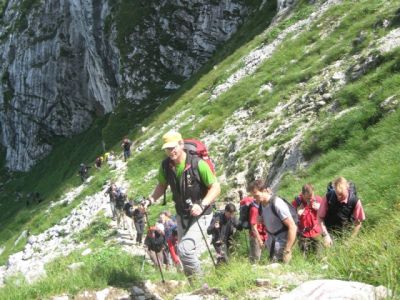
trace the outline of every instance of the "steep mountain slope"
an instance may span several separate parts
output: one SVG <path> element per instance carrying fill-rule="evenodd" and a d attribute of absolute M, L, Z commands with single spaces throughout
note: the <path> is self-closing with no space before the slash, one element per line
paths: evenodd
<path fill-rule="evenodd" d="M 162 156 L 160 136 L 168 130 L 177 129 L 185 136 L 199 137 L 207 143 L 216 162 L 218 174 L 224 189 L 223 196 L 230 197 L 248 181 L 255 177 L 267 178 L 276 190 L 288 199 L 297 193 L 304 182 L 312 182 L 320 194 L 324 193 L 327 183 L 339 174 L 352 179 L 356 184 L 367 214 L 367 220 L 363 231 L 357 239 L 340 242 L 332 249 L 325 252 L 323 262 L 317 258 L 305 259 L 297 252 L 291 265 L 283 267 L 286 272 L 306 273 L 311 278 L 337 278 L 358 280 L 376 285 L 383 284 L 398 293 L 399 281 L 399 201 L 397 193 L 400 183 L 399 178 L 400 121 L 398 88 L 400 81 L 398 72 L 400 64 L 399 3 L 395 1 L 330 1 L 300 1 L 294 8 L 277 17 L 269 28 L 241 47 L 190 86 L 186 86 L 141 124 L 143 129 L 135 128 L 130 135 L 135 141 L 133 156 L 129 162 L 126 175 L 132 195 L 147 195 L 156 183 L 155 176 Z M 103 233 L 100 229 L 85 236 L 89 244 L 97 248 L 96 253 L 84 260 L 87 267 L 67 275 L 56 273 L 69 264 L 82 260 L 79 251 L 49 266 L 54 280 L 44 279 L 29 287 L 18 290 L 18 282 L 10 282 L 6 289 L 18 298 L 67 293 L 73 294 L 85 288 L 98 289 L 110 284 L 118 287 L 118 281 L 126 283 L 149 278 L 159 281 L 158 274 L 149 269 L 140 273 L 136 261 L 125 268 L 116 262 L 126 261 L 126 254 L 121 254 L 120 260 L 112 254 L 109 246 L 104 244 Z M 208 266 L 207 282 L 222 289 L 222 295 L 234 298 L 246 297 L 246 290 L 254 288 L 254 279 L 264 271 L 258 268 L 252 269 L 244 259 L 240 259 L 246 252 L 242 237 L 238 236 L 237 254 L 229 269 L 215 270 Z M 89 272 L 96 273 L 96 266 L 105 274 L 76 283 Z M 107 170 L 102 170 L 90 192 L 100 188 L 99 180 L 108 178 Z M 165 208 L 154 206 L 152 210 L 152 223 L 157 211 Z M 177 276 L 173 272 L 167 274 L 169 280 Z M 172 290 L 170 297 L 178 292 Z"/>

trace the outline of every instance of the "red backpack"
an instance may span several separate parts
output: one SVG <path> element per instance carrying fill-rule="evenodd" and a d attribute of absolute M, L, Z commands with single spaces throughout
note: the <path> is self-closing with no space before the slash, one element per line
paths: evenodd
<path fill-rule="evenodd" d="M 254 198 L 250 197 L 244 197 L 240 202 L 239 211 L 239 215 L 238 230 L 249 229 L 251 228 L 250 221 L 250 208 L 253 206 L 255 202 Z"/>
<path fill-rule="evenodd" d="M 204 143 L 198 140 L 194 139 L 184 139 L 184 148 L 189 154 L 197 156 L 206 162 L 209 166 L 213 174 L 215 175 L 215 166 L 212 160 L 209 156 L 207 148 Z"/>

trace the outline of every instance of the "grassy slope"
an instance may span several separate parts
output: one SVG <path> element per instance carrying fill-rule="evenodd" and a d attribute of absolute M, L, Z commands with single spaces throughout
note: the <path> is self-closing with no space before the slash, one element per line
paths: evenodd
<path fill-rule="evenodd" d="M 289 199 L 296 194 L 304 182 L 313 182 L 321 195 L 325 191 L 327 182 L 336 176 L 343 175 L 353 180 L 357 185 L 367 213 L 368 219 L 360 238 L 343 244 L 332 250 L 334 254 L 327 252 L 330 268 L 326 272 L 316 260 L 313 265 L 297 256 L 290 270 L 306 269 L 322 276 L 358 280 L 375 284 L 385 284 L 396 290 L 400 279 L 397 260 L 399 241 L 396 237 L 398 229 L 398 199 L 395 195 L 399 185 L 399 159 L 397 154 L 399 150 L 399 112 L 384 114 L 379 104 L 388 97 L 395 94 L 400 78 L 398 74 L 398 50 L 383 57 L 378 67 L 358 80 L 347 85 L 336 95 L 340 110 L 355 108 L 343 118 L 336 120 L 326 113 L 319 115 L 320 123 L 307 134 L 303 144 L 304 152 L 313 163 L 308 168 L 286 176 L 281 185 L 280 193 Z M 190 124 L 181 130 L 185 136 L 197 136 L 205 131 L 211 133 L 218 130 L 226 118 L 242 105 L 252 106 L 257 112 L 260 119 L 280 101 L 297 92 L 298 83 L 307 81 L 320 73 L 321 69 L 340 59 L 345 59 L 357 53 L 362 54 L 372 39 L 376 39 L 388 33 L 394 27 L 384 28 L 377 25 L 385 19 L 396 20 L 396 7 L 394 3 L 383 3 L 379 1 L 360 1 L 355 4 L 347 2 L 332 9 L 315 25 L 295 39 L 285 41 L 274 55 L 253 75 L 245 79 L 212 103 L 204 103 L 213 87 L 230 75 L 230 65 L 238 60 L 242 54 L 255 46 L 252 42 L 240 49 L 209 74 L 201 78 L 195 87 L 184 94 L 175 105 L 169 107 L 150 125 L 159 128 L 185 108 L 204 116 L 203 120 L 194 126 Z M 157 168 L 159 151 L 139 154 L 138 160 L 131 161 L 129 177 L 142 193 L 149 192 L 151 184 L 138 184 L 150 168 Z M 226 293 L 231 296 L 244 291 L 246 286 L 227 279 Z M 316 38 L 330 23 L 341 18 L 342 22 L 324 41 Z M 287 26 L 310 12 L 311 8 L 303 3 L 296 14 L 281 26 Z M 267 82 L 274 83 L 274 92 L 267 97 L 257 95 L 260 86 Z M 255 43 L 271 40 L 278 33 L 273 31 L 254 39 Z M 361 32 L 367 33 L 363 44 L 355 46 L 352 42 Z M 312 51 L 304 55 L 305 49 L 312 44 Z M 368 251 L 381 254 L 367 256 Z M 218 144 L 215 148 L 227 150 Z M 215 280 L 217 286 L 225 284 Z M 383 226 L 382 218 L 388 219 Z M 295 60 L 297 64 L 292 64 L 289 60 Z M 354 259 L 359 256 L 362 261 Z M 230 290 L 232 284 L 235 291 Z M 214 274 L 210 278 L 213 282 Z"/>
<path fill-rule="evenodd" d="M 327 114 L 320 115 L 320 124 L 307 135 L 302 148 L 313 162 L 308 168 L 286 176 L 281 185 L 281 195 L 291 198 L 305 181 L 314 183 L 318 192 L 322 194 L 328 181 L 340 174 L 350 178 L 356 183 L 368 216 L 365 228 L 358 239 L 341 243 L 327 254 L 329 269 L 324 271 L 318 259 L 306 261 L 299 255 L 295 255 L 292 265 L 284 267 L 288 271 L 304 270 L 317 276 L 323 276 L 359 280 L 370 283 L 387 285 L 396 290 L 399 282 L 399 231 L 398 205 L 399 171 L 399 111 L 386 115 L 380 111 L 379 104 L 389 96 L 396 93 L 395 87 L 399 85 L 398 66 L 398 52 L 385 56 L 377 69 L 347 86 L 336 96 L 342 108 L 357 107 L 337 122 Z M 325 26 L 315 26 L 295 39 L 286 41 L 267 63 L 262 66 L 254 75 L 245 79 L 212 104 L 204 102 L 210 90 L 232 72 L 232 64 L 236 64 L 239 58 L 260 43 L 272 40 L 280 30 L 310 13 L 313 8 L 304 1 L 298 7 L 296 13 L 276 30 L 256 37 L 219 64 L 217 69 L 199 78 L 196 83 L 184 88 L 179 97 L 174 98 L 154 114 L 145 124 L 157 129 L 178 112 L 188 108 L 204 116 L 204 120 L 194 125 L 190 124 L 181 130 L 186 135 L 196 136 L 204 131 L 211 132 L 218 130 L 226 117 L 230 116 L 233 111 L 247 103 L 257 109 L 260 118 L 278 102 L 294 93 L 299 82 L 305 81 L 319 73 L 321 69 L 338 59 L 363 50 L 368 44 L 369 40 L 386 34 L 391 28 L 373 27 L 381 20 L 394 18 L 397 7 L 391 2 L 384 5 L 379 1 L 360 1 L 356 3 L 347 2 L 330 10 L 321 21 Z M 6 291 L 19 300 L 25 296 L 60 293 L 66 291 L 73 293 L 85 287 L 98 288 L 116 282 L 110 279 L 110 271 L 114 270 L 118 275 L 117 281 L 128 283 L 138 278 L 131 273 L 130 265 L 121 265 L 123 276 L 116 271 L 124 259 L 124 255 L 115 261 L 107 254 L 109 250 L 101 246 L 101 238 L 94 234 L 94 240 L 106 269 L 102 278 L 83 280 L 83 284 L 68 283 L 63 286 L 59 283 L 67 280 L 58 270 L 65 269 L 66 261 L 70 263 L 82 258 L 72 255 L 50 265 L 56 275 L 54 280 L 46 279 L 32 287 L 24 289 L 15 289 L 12 283 Z M 210 271 L 207 280 L 211 285 L 219 286 L 227 296 L 237 297 L 254 284 L 253 279 L 259 275 L 257 269 L 253 270 L 241 259 L 231 264 L 231 276 L 222 276 L 226 270 Z M 143 176 L 157 167 L 162 154 L 157 150 L 137 154 L 130 162 L 128 177 L 135 193 L 147 194 L 155 182 L 142 183 Z M 325 40 L 315 39 L 319 32 L 328 26 L 329 22 L 342 17 L 341 25 Z M 274 92 L 267 97 L 256 95 L 260 85 L 270 81 L 274 83 Z M 368 32 L 367 41 L 355 48 L 351 42 L 362 31 Z M 140 141 L 148 138 L 150 134 L 141 136 L 133 131 L 132 135 Z M 147 269 L 143 276 L 156 278 L 157 274 Z M 304 47 L 313 44 L 312 51 L 304 55 Z M 89 273 L 86 269 L 75 275 L 85 277 Z M 243 242 L 237 253 L 244 253 Z M 289 64 L 290 59 L 298 60 L 296 64 Z M 6 290 L 0 290 L 0 298 L 5 294 Z M 244 278 L 243 268 L 249 271 Z M 374 92 L 372 99 L 367 97 Z M 176 276 L 170 273 L 167 278 Z"/>

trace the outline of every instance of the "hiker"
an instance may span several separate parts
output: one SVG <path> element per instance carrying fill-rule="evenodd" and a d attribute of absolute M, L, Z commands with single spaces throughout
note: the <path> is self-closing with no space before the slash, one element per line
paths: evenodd
<path fill-rule="evenodd" d="M 110 151 L 110 152 L 107 158 L 107 163 L 110 169 L 115 169 L 116 166 L 115 157 L 116 159 L 114 151 Z"/>
<path fill-rule="evenodd" d="M 333 181 L 333 183 L 328 185 L 328 191 L 322 200 L 318 215 L 322 231 L 322 235 L 324 238 L 324 245 L 328 247 L 332 245 L 333 241 L 330 233 L 332 233 L 339 236 L 346 232 L 348 228 L 353 227 L 351 235 L 353 238 L 357 235 L 361 227 L 362 222 L 365 220 L 365 213 L 361 201 L 357 196 L 356 190 L 354 184 L 348 181 L 343 177 L 339 177 Z"/>
<path fill-rule="evenodd" d="M 127 224 L 127 228 L 132 239 L 133 240 L 135 239 L 134 230 L 134 224 L 133 215 L 134 209 L 133 204 L 133 200 L 130 200 L 125 203 L 123 208 L 125 224 Z"/>
<path fill-rule="evenodd" d="M 238 221 L 235 215 L 236 211 L 236 207 L 232 203 L 228 203 L 223 211 L 220 211 L 215 214 L 210 224 L 207 229 L 207 233 L 212 236 L 212 243 L 217 254 L 217 264 L 226 263 L 228 260 L 229 255 L 229 251 L 232 245 L 232 237 L 238 225 Z"/>
<path fill-rule="evenodd" d="M 132 142 L 127 138 L 129 137 L 125 137 L 122 142 L 121 147 L 123 148 L 124 160 L 125 162 L 130 156 L 130 148 L 132 144 Z"/>
<path fill-rule="evenodd" d="M 263 248 L 268 236 L 267 231 L 262 218 L 260 214 L 260 199 L 255 199 L 251 197 L 245 197 L 241 199 L 241 203 L 245 205 L 249 205 L 248 224 L 249 222 L 249 238 L 250 244 L 249 255 L 249 259 L 252 264 L 258 263 L 260 260 Z"/>
<path fill-rule="evenodd" d="M 116 201 L 116 194 L 117 188 L 115 184 L 116 183 L 111 183 L 109 187 L 106 191 L 104 195 L 109 195 L 111 212 L 112 212 L 112 219 L 115 220 L 117 216 L 116 207 L 115 209 Z"/>
<path fill-rule="evenodd" d="M 270 254 L 270 260 L 275 262 L 280 260 L 287 264 L 291 259 L 292 248 L 296 239 L 297 226 L 289 207 L 290 204 L 279 197 L 273 194 L 271 189 L 267 187 L 264 181 L 260 180 L 255 180 L 248 185 L 248 190 L 255 199 L 261 203 L 261 211 L 264 223 L 267 229 L 268 237 L 265 244 Z"/>
<path fill-rule="evenodd" d="M 145 208 L 141 205 L 139 205 L 134 209 L 133 214 L 134 223 L 136 231 L 136 243 L 139 245 L 143 244 L 142 243 L 142 239 L 144 231 L 145 223 Z"/>
<path fill-rule="evenodd" d="M 165 211 L 159 214 L 159 222 L 163 224 L 164 226 L 165 238 L 167 246 L 166 251 L 168 251 L 165 256 L 166 260 L 166 264 L 171 264 L 171 259 L 178 270 L 181 271 L 182 265 L 179 258 L 177 254 L 177 226 L 176 222 L 168 211 Z"/>
<path fill-rule="evenodd" d="M 126 226 L 124 217 L 124 213 L 123 209 L 125 204 L 126 198 L 126 194 L 120 189 L 122 188 L 118 188 L 116 189 L 115 198 L 115 207 L 117 222 L 117 228 L 121 228 L 121 224 L 123 228 L 126 229 Z M 122 221 L 122 225 L 121 223 Z"/>
<path fill-rule="evenodd" d="M 154 226 L 149 227 L 144 243 L 147 248 L 147 252 L 155 267 L 159 267 L 158 264 L 162 267 L 164 263 L 163 251 L 165 246 L 165 242 L 164 229 L 162 223 L 158 223 Z"/>
<path fill-rule="evenodd" d="M 110 152 L 106 152 L 104 153 L 102 158 L 103 162 L 108 162 L 109 156 L 110 156 Z"/>
<path fill-rule="evenodd" d="M 86 178 L 87 180 L 88 175 L 88 171 L 90 168 L 90 166 L 87 166 L 83 163 L 80 164 L 79 172 L 78 172 L 82 182 L 85 182 Z"/>
<path fill-rule="evenodd" d="M 177 215 L 178 247 L 178 253 L 183 265 L 184 271 L 187 276 L 194 276 L 202 274 L 199 257 L 201 251 L 205 249 L 206 242 L 202 236 L 211 220 L 212 206 L 220 192 L 220 186 L 208 162 L 201 158 L 192 151 L 185 150 L 185 144 L 180 133 L 176 132 L 168 132 L 163 137 L 163 142 L 162 149 L 165 150 L 167 157 L 162 163 L 159 170 L 158 179 L 158 183 L 153 192 L 145 202 L 145 206 L 150 205 L 162 196 L 168 185 L 171 187 Z"/>
<path fill-rule="evenodd" d="M 103 159 L 101 156 L 98 156 L 95 160 L 95 164 L 94 164 L 96 169 L 100 169 L 102 165 Z"/>
<path fill-rule="evenodd" d="M 299 217 L 298 228 L 298 237 L 299 245 L 300 249 L 304 255 L 306 255 L 312 252 L 316 253 L 320 249 L 321 241 L 321 228 L 318 219 L 318 211 L 320 207 L 322 200 L 320 196 L 314 194 L 314 187 L 308 183 L 303 186 L 301 192 L 294 200 L 292 204 L 296 209 Z"/>

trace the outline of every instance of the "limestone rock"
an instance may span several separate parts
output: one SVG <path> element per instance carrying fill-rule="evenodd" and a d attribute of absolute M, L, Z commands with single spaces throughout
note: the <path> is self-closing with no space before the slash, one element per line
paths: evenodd
<path fill-rule="evenodd" d="M 85 265 L 84 264 L 83 262 L 76 262 L 78 263 L 73 263 L 68 266 L 69 269 L 71 270 L 75 270 L 80 268 Z"/>
<path fill-rule="evenodd" d="M 264 279 L 258 278 L 260 279 L 256 279 L 256 285 L 260 287 L 267 287 L 271 286 L 271 281 L 268 279 Z"/>
<path fill-rule="evenodd" d="M 108 288 L 106 288 L 100 291 L 96 292 L 96 300 L 103 300 L 107 299 L 108 296 L 110 292 L 110 289 Z"/>
<path fill-rule="evenodd" d="M 395 97 L 397 96 L 390 96 L 381 103 L 380 106 L 385 112 L 391 112 L 395 111 L 398 107 L 400 103 L 399 104 L 399 100 Z"/>
<path fill-rule="evenodd" d="M 386 289 L 381 287 L 377 288 L 371 285 L 358 282 L 335 280 L 312 280 L 304 283 L 288 293 L 278 298 L 281 300 L 289 300 L 294 299 L 303 300 L 313 300 L 336 299 L 366 300 L 368 299 L 373 300 L 386 299 L 389 295 L 389 291 Z"/>
<path fill-rule="evenodd" d="M 81 255 L 84 256 L 86 256 L 90 254 L 91 252 L 92 254 L 92 250 L 89 248 L 88 248 L 84 250 Z"/>

